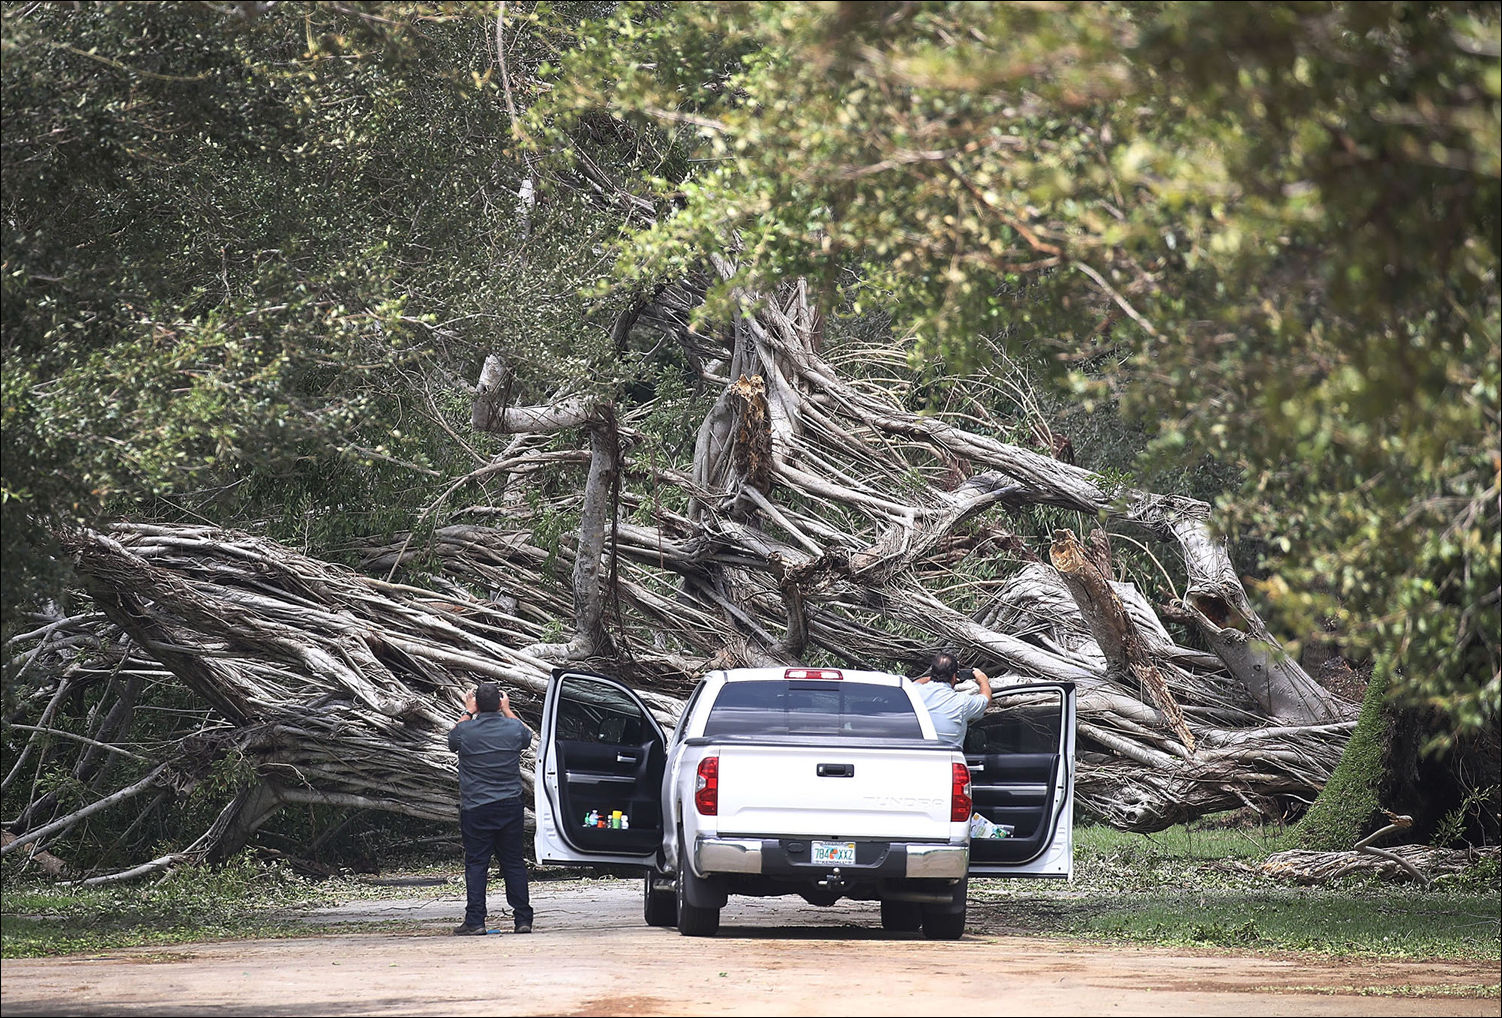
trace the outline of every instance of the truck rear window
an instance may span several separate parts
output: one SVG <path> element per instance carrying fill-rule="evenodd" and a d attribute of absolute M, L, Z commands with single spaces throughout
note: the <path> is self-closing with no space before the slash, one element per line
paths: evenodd
<path fill-rule="evenodd" d="M 922 732 L 915 710 L 905 691 L 897 687 L 845 681 L 777 680 L 729 682 L 722 688 L 706 719 L 704 736 L 747 735 L 803 735 L 866 738 L 922 738 Z"/>

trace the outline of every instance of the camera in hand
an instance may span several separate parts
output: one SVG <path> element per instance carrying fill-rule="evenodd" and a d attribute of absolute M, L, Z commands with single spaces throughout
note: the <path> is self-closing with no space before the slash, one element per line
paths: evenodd
<path fill-rule="evenodd" d="M 955 682 L 960 683 L 970 681 L 975 681 L 975 672 L 974 668 L 962 668 L 956 670 L 955 677 Z"/>

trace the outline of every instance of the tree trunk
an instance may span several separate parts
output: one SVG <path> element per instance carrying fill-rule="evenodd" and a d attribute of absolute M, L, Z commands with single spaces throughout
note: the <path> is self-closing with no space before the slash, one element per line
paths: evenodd
<path fill-rule="evenodd" d="M 1296 839 L 1303 850 L 1326 852 L 1347 850 L 1387 822 L 1388 813 L 1408 815 L 1412 839 L 1422 844 L 1493 844 L 1498 840 L 1502 801 L 1501 747 L 1496 731 L 1485 731 L 1440 750 L 1428 747 L 1424 738 L 1438 728 L 1420 709 L 1389 703 L 1386 682 L 1372 680 L 1362 704 L 1357 726 L 1332 776 L 1297 828 Z"/>
<path fill-rule="evenodd" d="M 1095 553 L 1088 555 L 1071 531 L 1055 531 L 1051 560 L 1071 593 L 1107 663 L 1106 678 L 1119 682 L 1131 681 L 1141 693 L 1150 696 L 1190 754 L 1195 752 L 1195 739 L 1182 712 L 1157 664 L 1151 660 L 1145 641 L 1127 613 L 1125 606 L 1111 586 L 1109 548 L 1103 531 L 1095 530 L 1091 535 Z"/>

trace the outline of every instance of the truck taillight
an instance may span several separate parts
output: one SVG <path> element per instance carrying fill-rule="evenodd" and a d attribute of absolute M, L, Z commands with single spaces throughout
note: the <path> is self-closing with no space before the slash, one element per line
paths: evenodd
<path fill-rule="evenodd" d="M 718 756 L 707 756 L 700 761 L 697 768 L 696 787 L 694 797 L 695 806 L 699 814 L 707 816 L 717 815 L 718 805 Z M 968 811 L 963 819 L 968 819 Z"/>
<path fill-rule="evenodd" d="M 964 822 L 969 820 L 972 810 L 970 775 L 968 767 L 962 763 L 952 763 L 951 822 Z"/>

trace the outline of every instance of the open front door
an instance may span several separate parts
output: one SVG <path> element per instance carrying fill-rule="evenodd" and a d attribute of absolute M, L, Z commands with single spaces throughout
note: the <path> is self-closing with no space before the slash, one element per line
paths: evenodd
<path fill-rule="evenodd" d="M 646 865 L 654 859 L 663 838 L 661 787 L 666 757 L 666 742 L 663 732 L 639 699 L 627 687 L 608 677 L 582 672 L 555 670 L 546 696 L 534 784 L 536 821 L 535 847 L 538 862 Z"/>
<path fill-rule="evenodd" d="M 969 873 L 974 876 L 1028 876 L 1069 878 L 1072 874 L 1072 838 L 1075 731 L 1075 691 L 1072 683 L 1044 683 L 1000 688 L 985 715 L 969 724 L 964 749 L 971 776 L 974 811 L 999 828 L 1005 837 L 972 837 Z"/>

